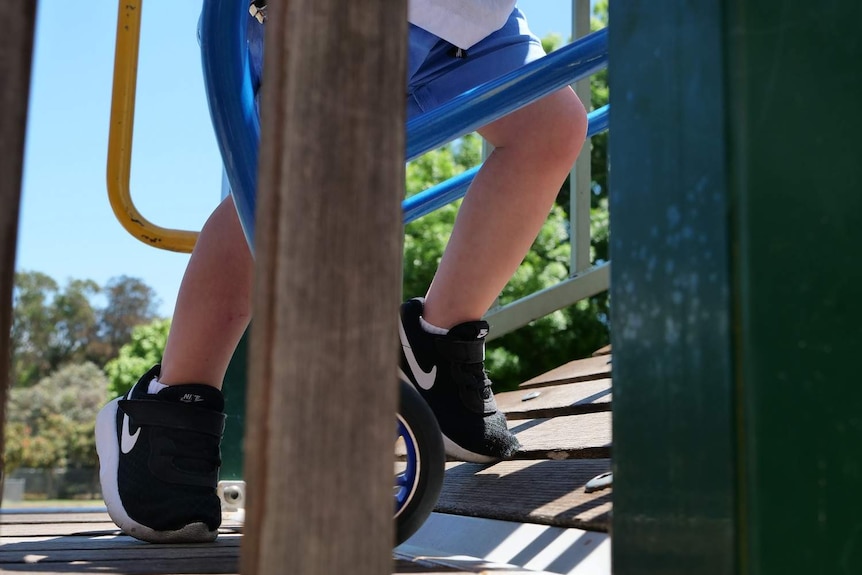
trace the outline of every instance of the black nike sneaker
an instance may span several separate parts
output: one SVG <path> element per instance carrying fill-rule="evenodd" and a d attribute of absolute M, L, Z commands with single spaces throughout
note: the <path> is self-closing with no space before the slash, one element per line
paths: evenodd
<path fill-rule="evenodd" d="M 484 340 L 490 326 L 484 321 L 465 322 L 454 327 L 445 335 L 432 334 L 425 331 L 420 324 L 424 303 L 424 298 L 413 298 L 402 305 L 399 328 L 402 348 L 400 372 L 402 376 L 415 386 L 434 412 L 442 432 L 447 455 L 460 460 L 483 463 L 509 458 L 521 447 L 518 440 L 508 429 L 505 416 L 498 410 L 484 366 Z"/>
<path fill-rule="evenodd" d="M 112 520 L 128 535 L 152 543 L 185 543 L 214 541 L 221 522 L 221 504 L 216 492 L 220 463 L 220 441 L 224 427 L 224 401 L 220 390 L 207 385 L 189 384 L 170 386 L 155 394 L 148 394 L 148 384 L 160 371 L 158 364 L 141 378 L 126 396 L 110 401 L 98 414 L 95 431 L 103 497 Z"/>

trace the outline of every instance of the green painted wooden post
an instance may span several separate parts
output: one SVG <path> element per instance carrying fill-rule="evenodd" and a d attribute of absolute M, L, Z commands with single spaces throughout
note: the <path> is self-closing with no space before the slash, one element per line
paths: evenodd
<path fill-rule="evenodd" d="M 222 465 L 220 471 L 220 480 L 243 480 L 244 444 L 244 431 L 246 424 L 246 396 L 248 363 L 247 365 L 249 331 L 242 338 L 233 356 L 226 373 L 223 388 L 225 399 L 226 416 L 225 431 L 221 446 L 222 458 Z"/>
<path fill-rule="evenodd" d="M 615 574 L 735 574 L 733 378 L 730 319 L 728 202 L 725 170 L 723 42 L 720 1 L 710 0 L 689 3 L 682 9 L 670 2 L 634 0 L 610 3 L 611 160 L 612 273 L 611 282 L 614 360 L 614 478 L 613 557 Z"/>
<path fill-rule="evenodd" d="M 862 574 L 862 389 L 856 357 L 862 341 L 862 270 L 857 255 L 862 245 L 862 73 L 862 5 L 852 0 L 816 3 L 751 0 L 736 2 L 713 0 L 687 4 L 637 1 L 611 3 L 610 66 L 612 105 L 612 204 L 615 504 L 613 525 L 615 573 L 825 573 Z"/>
<path fill-rule="evenodd" d="M 862 5 L 856 0 L 813 2 L 756 1 L 727 3 L 728 92 L 730 96 L 729 170 L 735 223 L 735 306 L 740 336 L 737 346 L 739 409 L 742 414 L 741 523 L 745 525 L 742 557 L 751 574 L 810 573 L 853 575 L 862 573 L 862 386 L 859 357 L 862 340 L 862 106 Z"/>

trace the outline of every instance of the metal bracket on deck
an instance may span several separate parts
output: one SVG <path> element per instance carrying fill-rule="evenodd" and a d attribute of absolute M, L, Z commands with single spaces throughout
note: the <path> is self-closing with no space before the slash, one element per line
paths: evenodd
<path fill-rule="evenodd" d="M 613 477 L 612 472 L 608 472 L 599 475 L 587 482 L 585 486 L 585 492 L 590 493 L 612 487 Z"/>

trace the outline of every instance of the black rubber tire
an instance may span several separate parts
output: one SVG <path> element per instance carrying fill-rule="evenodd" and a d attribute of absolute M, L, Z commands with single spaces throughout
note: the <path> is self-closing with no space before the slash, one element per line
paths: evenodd
<path fill-rule="evenodd" d="M 399 416 L 413 438 L 416 448 L 418 467 L 417 477 L 414 483 L 415 487 L 400 511 L 396 510 L 396 545 L 402 543 L 415 533 L 427 519 L 435 507 L 442 487 L 445 468 L 445 455 L 441 432 L 434 416 L 427 404 L 412 385 L 402 380 L 400 384 Z"/>

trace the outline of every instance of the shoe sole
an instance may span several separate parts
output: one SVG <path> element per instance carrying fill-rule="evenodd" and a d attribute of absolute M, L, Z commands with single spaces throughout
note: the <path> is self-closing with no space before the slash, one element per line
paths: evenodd
<path fill-rule="evenodd" d="M 459 445 L 451 439 L 441 432 L 444 445 L 444 451 L 447 456 L 460 461 L 483 464 L 497 462 L 503 458 L 490 456 L 473 452 Z M 399 375 L 404 381 L 408 382 L 413 381 L 404 372 L 400 367 L 399 370 Z"/>
<path fill-rule="evenodd" d="M 455 459 L 462 461 L 474 463 L 493 463 L 501 460 L 501 457 L 495 457 L 479 454 L 465 449 L 457 444 L 445 435 L 441 433 L 443 438 L 444 448 L 446 455 Z"/>
<path fill-rule="evenodd" d="M 123 506 L 118 487 L 119 447 L 116 424 L 119 397 L 105 405 L 97 416 L 95 431 L 97 452 L 100 464 L 100 478 L 103 496 L 109 515 L 114 522 L 125 534 L 140 540 L 153 543 L 193 543 L 210 542 L 216 539 L 218 531 L 211 530 L 203 521 L 190 524 L 178 530 L 158 531 L 137 522 L 130 517 Z"/>

